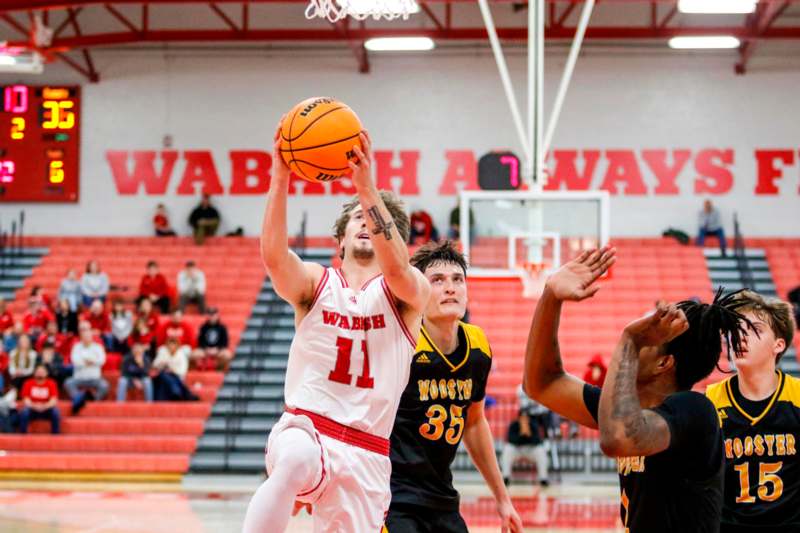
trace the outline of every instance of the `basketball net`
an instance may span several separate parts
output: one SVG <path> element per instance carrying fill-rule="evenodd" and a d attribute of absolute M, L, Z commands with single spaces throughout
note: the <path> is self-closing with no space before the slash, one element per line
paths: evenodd
<path fill-rule="evenodd" d="M 306 19 L 319 18 L 326 19 L 333 23 L 341 20 L 349 16 L 359 21 L 371 17 L 375 20 L 383 19 L 392 20 L 399 18 L 406 20 L 410 15 L 419 11 L 419 6 L 415 0 L 309 0 L 309 4 L 305 12 Z"/>
<path fill-rule="evenodd" d="M 544 263 L 539 263 L 527 262 L 522 265 L 521 278 L 523 285 L 522 297 L 528 299 L 534 299 L 538 300 L 541 296 L 544 290 L 547 279 L 547 265 Z"/>

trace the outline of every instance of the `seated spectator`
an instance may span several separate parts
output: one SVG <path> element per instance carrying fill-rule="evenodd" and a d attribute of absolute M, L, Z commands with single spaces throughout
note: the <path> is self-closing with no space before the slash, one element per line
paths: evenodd
<path fill-rule="evenodd" d="M 794 311 L 795 321 L 799 328 L 800 326 L 800 286 L 798 286 L 788 292 L 787 297 L 788 301 L 792 304 Z M 799 359 L 800 358 L 800 354 L 798 354 Z"/>
<path fill-rule="evenodd" d="M 9 365 L 8 370 L 12 385 L 20 391 L 25 381 L 33 375 L 34 370 L 37 357 L 37 352 L 33 349 L 30 337 L 26 334 L 21 334 L 18 339 L 17 345 L 9 354 Z"/>
<path fill-rule="evenodd" d="M 78 280 L 76 270 L 71 268 L 67 272 L 66 277 L 61 281 L 57 296 L 59 301 L 64 300 L 68 301 L 69 309 L 74 312 L 77 312 L 82 302 L 82 289 L 80 280 Z"/>
<path fill-rule="evenodd" d="M 504 481 L 507 487 L 510 483 L 514 462 L 520 457 L 525 457 L 535 462 L 539 483 L 543 486 L 549 486 L 549 467 L 547 451 L 547 425 L 550 414 L 547 408 L 529 398 L 519 386 L 517 393 L 520 405 L 518 416 L 509 426 L 507 441 L 504 446 L 501 457 L 501 468 Z"/>
<path fill-rule="evenodd" d="M 210 204 L 210 195 L 204 193 L 201 200 L 200 204 L 194 208 L 189 217 L 189 224 L 193 229 L 195 244 L 202 245 L 206 237 L 215 235 L 220 223 L 220 216 L 218 211 Z"/>
<path fill-rule="evenodd" d="M 36 299 L 40 301 L 47 310 L 52 312 L 53 308 L 52 301 L 50 297 L 44 290 L 40 285 L 34 285 L 31 289 L 29 296 L 32 299 Z"/>
<path fill-rule="evenodd" d="M 449 217 L 449 224 L 448 237 L 452 239 L 460 239 L 460 202 L 451 211 Z M 470 244 L 474 241 L 476 233 L 476 222 L 474 214 L 471 208 L 469 211 L 470 239 Z"/>
<path fill-rule="evenodd" d="M 60 299 L 55 312 L 55 318 L 57 325 L 57 329 L 59 333 L 67 335 L 77 335 L 78 321 L 77 311 L 71 309 L 69 302 L 65 299 Z"/>
<path fill-rule="evenodd" d="M 181 346 L 177 338 L 171 336 L 159 349 L 152 366 L 155 370 L 159 372 L 154 381 L 155 395 L 155 401 L 182 401 L 197 400 L 196 396 L 190 391 L 185 382 L 189 364 L 190 350 L 187 346 Z"/>
<path fill-rule="evenodd" d="M 220 369 L 226 372 L 233 355 L 229 347 L 228 331 L 226 327 L 220 320 L 219 311 L 213 307 L 208 310 L 209 317 L 200 329 L 197 342 L 198 347 L 194 352 L 194 358 L 199 369 Z"/>
<path fill-rule="evenodd" d="M 157 332 L 159 323 L 159 313 L 153 306 L 152 302 L 148 299 L 144 299 L 138 304 L 136 319 L 144 319 L 152 332 Z"/>
<path fill-rule="evenodd" d="M 439 234 L 437 229 L 430 214 L 422 210 L 418 210 L 411 213 L 409 221 L 410 223 L 409 244 L 414 245 L 421 245 L 431 241 L 439 241 Z"/>
<path fill-rule="evenodd" d="M 86 270 L 81 279 L 82 305 L 88 308 L 95 299 L 98 299 L 105 303 L 110 286 L 109 279 L 106 273 L 101 271 L 99 263 L 93 260 L 87 263 Z"/>
<path fill-rule="evenodd" d="M 66 380 L 64 385 L 72 401 L 72 415 L 78 414 L 88 400 L 102 400 L 108 392 L 109 387 L 108 383 L 102 376 L 102 368 L 106 359 L 106 354 L 103 346 L 94 340 L 90 323 L 82 322 L 79 325 L 79 342 L 73 345 L 71 356 L 71 360 L 73 367 L 73 376 Z"/>
<path fill-rule="evenodd" d="M 87 322 L 90 324 L 93 336 L 98 337 L 102 340 L 106 349 L 110 350 L 113 343 L 113 337 L 111 333 L 111 321 L 108 313 L 106 312 L 104 304 L 99 300 L 94 300 L 88 310 L 83 313 L 80 318 L 82 322 Z"/>
<path fill-rule="evenodd" d="M 154 359 L 156 346 L 156 332 L 150 329 L 147 321 L 143 318 L 137 318 L 132 331 L 128 338 L 128 344 L 131 349 L 136 344 L 142 344 L 145 348 L 145 354 L 150 360 Z"/>
<path fill-rule="evenodd" d="M 15 425 L 14 420 L 17 414 L 16 405 L 17 407 L 17 388 L 11 387 L 0 399 L 0 432 L 7 433 L 12 433 Z"/>
<path fill-rule="evenodd" d="M 583 377 L 584 382 L 597 387 L 602 388 L 604 382 L 606 377 L 607 368 L 600 353 L 594 355 L 587 365 L 587 369 Z"/>
<path fill-rule="evenodd" d="M 124 307 L 124 303 L 118 299 L 114 301 L 111 316 L 111 351 L 124 354 L 129 352 L 128 338 L 133 330 L 134 321 L 132 313 Z"/>
<path fill-rule="evenodd" d="M 206 278 L 204 272 L 197 267 L 194 261 L 190 260 L 185 263 L 185 268 L 179 272 L 177 279 L 177 284 L 179 296 L 179 303 L 178 307 L 181 311 L 185 311 L 185 306 L 191 303 L 196 304 L 201 315 L 205 313 Z"/>
<path fill-rule="evenodd" d="M 697 246 L 703 247 L 706 236 L 710 235 L 714 236 L 718 239 L 722 256 L 726 256 L 726 241 L 721 218 L 719 211 L 715 208 L 710 200 L 705 200 L 703 208 L 698 214 L 699 225 L 698 236 L 696 242 Z"/>
<path fill-rule="evenodd" d="M 156 210 L 153 221 L 155 236 L 160 237 L 171 236 L 175 236 L 176 234 L 171 227 L 166 209 L 164 204 L 158 204 Z"/>
<path fill-rule="evenodd" d="M 53 345 L 56 351 L 60 353 L 67 353 L 67 349 L 72 347 L 69 336 L 58 332 L 57 323 L 55 320 L 50 320 L 47 324 L 45 331 L 39 336 L 35 344 L 35 350 L 40 353 L 41 353 L 43 346 L 48 343 Z M 53 377 L 52 371 L 49 376 Z"/>
<path fill-rule="evenodd" d="M 139 290 L 138 302 L 148 299 L 156 307 L 163 313 L 168 313 L 170 307 L 169 290 L 169 286 L 165 277 L 159 271 L 158 265 L 156 261 L 150 260 L 147 264 L 147 269 L 141 280 Z"/>
<path fill-rule="evenodd" d="M 157 343 L 161 345 L 165 344 L 168 338 L 176 338 L 181 346 L 187 346 L 191 348 L 195 346 L 196 339 L 192 328 L 183 318 L 183 314 L 178 308 L 170 314 L 170 319 L 161 326 L 157 336 Z"/>
<path fill-rule="evenodd" d="M 132 387 L 143 391 L 144 397 L 146 402 L 153 402 L 153 388 L 152 381 L 150 377 L 150 359 L 145 356 L 145 344 L 135 343 L 128 354 L 124 358 L 121 367 L 121 375 L 118 382 L 117 395 L 117 401 L 122 402 L 126 401 L 128 389 Z"/>
<path fill-rule="evenodd" d="M 38 365 L 35 370 L 33 379 L 28 380 L 22 389 L 21 396 L 23 407 L 20 413 L 20 433 L 26 434 L 31 420 L 44 419 L 49 420 L 51 424 L 51 433 L 56 434 L 60 433 L 60 413 L 57 406 L 58 392 L 56 382 L 48 377 L 47 368 L 43 365 Z"/>
<path fill-rule="evenodd" d="M 7 305 L 4 299 L 0 297 L 0 336 L 4 336 L 9 333 L 10 333 L 14 326 L 14 320 L 13 316 L 9 310 L 7 309 Z"/>
<path fill-rule="evenodd" d="M 23 326 L 25 331 L 32 339 L 36 339 L 44 330 L 48 322 L 55 319 L 54 315 L 49 310 L 41 299 L 34 296 L 29 298 L 28 305 L 28 310 L 23 317 Z"/>
<path fill-rule="evenodd" d="M 44 365 L 47 369 L 48 374 L 58 385 L 60 389 L 64 382 L 72 373 L 72 367 L 65 364 L 63 356 L 51 342 L 46 342 L 38 352 L 36 365 Z"/>
<path fill-rule="evenodd" d="M 3 337 L 3 347 L 2 351 L 9 353 L 17 346 L 19 337 L 25 334 L 23 323 L 21 320 L 17 320 L 12 328 L 6 331 Z"/>

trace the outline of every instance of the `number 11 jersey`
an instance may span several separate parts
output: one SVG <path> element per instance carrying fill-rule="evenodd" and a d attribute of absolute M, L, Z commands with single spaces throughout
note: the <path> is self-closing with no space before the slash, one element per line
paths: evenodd
<path fill-rule="evenodd" d="M 318 285 L 308 313 L 299 324 L 290 348 L 285 385 L 285 402 L 288 408 L 303 409 L 333 420 L 343 425 L 386 439 L 390 436 L 401 395 L 407 383 L 416 341 L 403 321 L 396 302 L 382 275 L 375 276 L 360 288 L 349 287 L 340 269 L 327 268 Z"/>

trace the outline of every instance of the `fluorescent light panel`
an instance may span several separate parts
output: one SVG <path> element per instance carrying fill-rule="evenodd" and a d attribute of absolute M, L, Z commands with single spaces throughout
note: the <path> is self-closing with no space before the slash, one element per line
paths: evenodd
<path fill-rule="evenodd" d="M 742 14 L 751 13 L 755 10 L 758 0 L 679 0 L 678 7 L 679 11 L 683 13 L 704 14 Z"/>
<path fill-rule="evenodd" d="M 733 36 L 684 36 L 680 37 L 674 37 L 669 40 L 669 47 L 675 49 L 730 49 L 737 48 L 741 45 L 739 39 Z"/>
<path fill-rule="evenodd" d="M 367 40 L 364 45 L 367 50 L 374 51 L 424 51 L 433 49 L 435 45 L 434 41 L 427 37 L 388 37 L 386 38 L 375 38 Z"/>

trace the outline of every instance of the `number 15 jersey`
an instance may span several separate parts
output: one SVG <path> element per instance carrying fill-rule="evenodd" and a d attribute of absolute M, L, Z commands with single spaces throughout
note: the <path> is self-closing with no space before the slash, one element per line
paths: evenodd
<path fill-rule="evenodd" d="M 308 313 L 298 327 L 290 348 L 285 385 L 285 402 L 288 407 L 310 411 L 355 429 L 386 439 L 390 436 L 401 395 L 407 383 L 416 341 L 403 321 L 394 298 L 382 275 L 376 276 L 359 288 L 349 287 L 340 269 L 327 268 L 318 285 Z"/>

